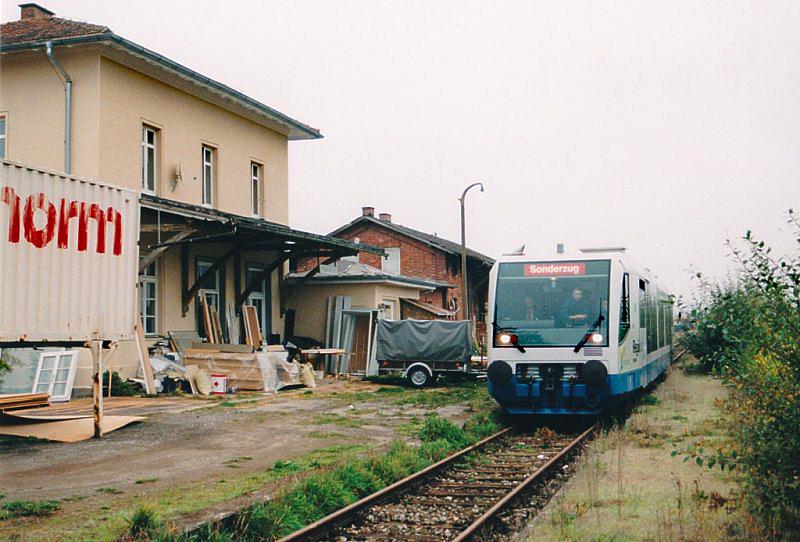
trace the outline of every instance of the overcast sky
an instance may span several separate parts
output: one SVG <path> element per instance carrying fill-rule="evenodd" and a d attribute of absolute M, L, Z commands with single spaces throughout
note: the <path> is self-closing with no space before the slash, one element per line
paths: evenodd
<path fill-rule="evenodd" d="M 394 221 L 459 241 L 459 194 L 471 181 L 484 181 L 486 192 L 472 191 L 468 198 L 468 245 L 495 258 L 525 243 L 534 258 L 548 258 L 559 241 L 570 247 L 625 245 L 675 292 L 685 294 L 693 288 L 686 270 L 691 266 L 720 277 L 730 266 L 724 241 L 751 229 L 783 251 L 795 250 L 785 222 L 785 210 L 800 203 L 800 2 L 622 2 L 433 2 L 362 2 L 52 1 L 40 2 L 59 16 L 108 25 L 114 32 L 203 73 L 322 130 L 325 140 L 290 144 L 290 220 L 293 227 L 326 233 L 359 215 L 362 204 L 393 214 Z M 18 18 L 17 1 L 2 0 L 2 21 Z"/>

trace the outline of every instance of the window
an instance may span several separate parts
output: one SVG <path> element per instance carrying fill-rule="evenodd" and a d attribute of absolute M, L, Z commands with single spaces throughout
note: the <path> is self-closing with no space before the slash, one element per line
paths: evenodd
<path fill-rule="evenodd" d="M 77 354 L 73 349 L 64 351 L 45 351 L 40 354 L 33 387 L 33 393 L 50 393 L 50 401 L 61 402 L 70 400 L 75 377 Z"/>
<path fill-rule="evenodd" d="M 251 162 L 250 170 L 251 182 L 251 189 L 252 211 L 253 215 L 257 216 L 261 216 L 261 200 L 263 196 L 262 193 L 262 167 L 259 163 Z"/>
<path fill-rule="evenodd" d="M 495 298 L 495 322 L 501 328 L 512 330 L 519 337 L 519 344 L 525 347 L 574 347 L 587 333 L 589 329 L 594 329 L 603 336 L 603 343 L 593 346 L 608 346 L 608 319 L 610 272 L 610 260 L 586 260 L 582 261 L 500 263 L 498 268 Z"/>
<path fill-rule="evenodd" d="M 0 159 L 6 158 L 6 116 L 0 116 Z"/>
<path fill-rule="evenodd" d="M 142 128 L 141 153 L 141 185 L 143 190 L 154 193 L 156 188 L 157 160 L 157 130 L 144 124 Z"/>
<path fill-rule="evenodd" d="M 205 205 L 212 205 L 213 203 L 214 183 L 216 150 L 210 146 L 204 145 L 202 147 L 202 203 Z"/>
<path fill-rule="evenodd" d="M 262 279 L 260 285 L 248 296 L 247 304 L 255 306 L 261 328 L 262 336 L 268 339 L 271 333 L 271 303 L 269 283 L 269 277 Z M 264 266 L 254 265 L 248 265 L 246 271 L 246 284 L 248 286 L 262 274 L 264 270 Z"/>
<path fill-rule="evenodd" d="M 221 298 L 223 294 L 222 287 L 223 282 L 221 270 L 218 269 L 204 280 L 198 293 L 198 297 L 205 300 L 209 307 L 214 307 L 218 313 L 221 323 L 224 322 L 224 314 L 222 311 L 223 304 Z M 214 260 L 210 259 L 202 259 L 198 258 L 196 265 L 196 278 L 198 279 L 206 273 L 214 264 Z M 199 302 L 197 302 L 197 330 L 201 335 L 205 335 L 202 313 Z"/>
<path fill-rule="evenodd" d="M 621 298 L 619 324 L 619 344 L 622 344 L 626 337 L 630 328 L 630 307 L 629 274 L 624 272 L 623 276 Z"/>
<path fill-rule="evenodd" d="M 153 335 L 158 333 L 157 308 L 157 273 L 156 264 L 154 261 L 140 273 L 139 280 L 139 299 L 140 315 L 142 322 L 145 335 Z"/>
<path fill-rule="evenodd" d="M 391 273 L 400 274 L 400 247 L 388 247 L 384 249 L 388 257 L 382 260 L 382 270 Z"/>

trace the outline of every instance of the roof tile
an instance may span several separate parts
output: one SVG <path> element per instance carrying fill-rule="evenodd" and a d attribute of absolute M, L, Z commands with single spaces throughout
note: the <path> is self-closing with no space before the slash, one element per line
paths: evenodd
<path fill-rule="evenodd" d="M 107 33 L 111 33 L 110 29 L 105 26 L 55 17 L 39 17 L 13 21 L 0 25 L 0 44 L 5 45 L 14 45 L 28 43 L 44 42 L 50 40 Z"/>

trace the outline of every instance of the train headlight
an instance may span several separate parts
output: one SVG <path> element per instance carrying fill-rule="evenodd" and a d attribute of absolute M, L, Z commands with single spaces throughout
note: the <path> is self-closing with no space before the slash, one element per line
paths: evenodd
<path fill-rule="evenodd" d="M 500 346 L 509 346 L 513 345 L 518 341 L 518 337 L 514 334 L 506 333 L 501 333 L 496 336 L 496 343 Z"/>
<path fill-rule="evenodd" d="M 602 344 L 604 340 L 603 334 L 599 333 L 593 333 L 590 339 L 592 343 L 597 344 Z"/>

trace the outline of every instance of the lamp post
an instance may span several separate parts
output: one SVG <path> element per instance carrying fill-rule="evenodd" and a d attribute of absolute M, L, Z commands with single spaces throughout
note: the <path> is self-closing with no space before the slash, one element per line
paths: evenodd
<path fill-rule="evenodd" d="M 467 278 L 467 254 L 465 236 L 465 199 L 469 190 L 479 185 L 482 193 L 484 189 L 482 182 L 475 182 L 464 189 L 463 193 L 459 199 L 461 208 L 461 281 L 463 304 L 463 312 L 465 321 L 470 319 L 469 308 L 469 298 Z"/>

